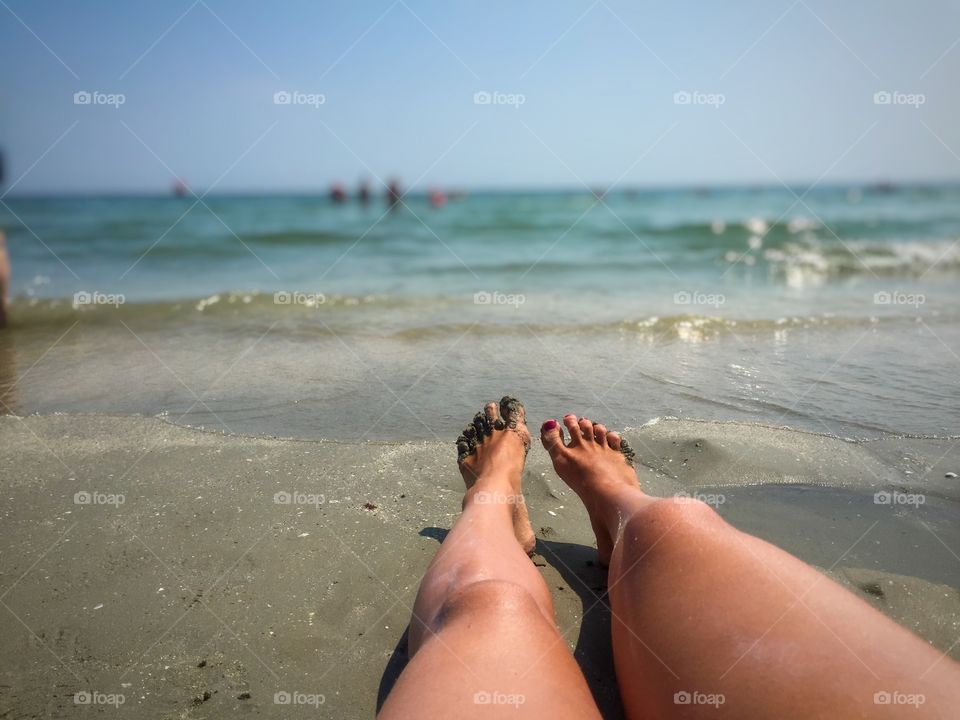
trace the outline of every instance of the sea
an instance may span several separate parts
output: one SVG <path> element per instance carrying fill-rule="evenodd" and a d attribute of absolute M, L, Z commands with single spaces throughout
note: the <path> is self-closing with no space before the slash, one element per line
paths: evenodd
<path fill-rule="evenodd" d="M 857 440 L 893 435 L 954 436 L 960 432 L 960 185 L 865 185 L 650 189 L 585 192 L 475 192 L 436 196 L 409 194 L 391 208 L 384 199 L 335 201 L 324 194 L 5 197 L 0 212 L 13 268 L 9 327 L 0 333 L 0 412 L 22 416 L 34 413 L 145 415 L 218 433 L 338 440 L 452 440 L 483 403 L 509 393 L 523 399 L 533 424 L 571 411 L 624 430 L 669 417 L 758 423 Z"/>

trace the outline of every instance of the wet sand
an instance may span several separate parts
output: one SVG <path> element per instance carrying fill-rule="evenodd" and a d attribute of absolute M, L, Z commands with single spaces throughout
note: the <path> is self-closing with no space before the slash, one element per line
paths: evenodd
<path fill-rule="evenodd" d="M 405 660 L 404 632 L 420 577 L 458 512 L 462 489 L 453 444 L 282 440 L 210 434 L 147 418 L 71 415 L 0 418 L 0 469 L 4 498 L 0 531 L 0 647 L 0 718 L 83 717 L 96 710 L 75 703 L 75 693 L 92 692 L 96 704 L 122 694 L 116 717 L 157 718 L 292 717 L 314 713 L 311 704 L 295 708 L 275 702 L 298 692 L 299 701 L 321 703 L 322 717 L 370 718 Z M 771 541 L 819 567 L 942 651 L 960 659 L 960 481 L 945 474 L 960 471 L 960 452 L 952 439 L 891 438 L 860 444 L 793 431 L 735 424 L 666 421 L 626 433 L 641 458 L 640 479 L 650 493 L 702 495 L 736 526 Z M 589 523 L 577 499 L 552 472 L 543 449 L 533 448 L 524 483 L 540 552 L 534 557 L 554 595 L 560 624 L 607 717 L 621 717 L 609 654 L 609 613 L 603 601 L 604 573 L 597 567 Z"/>

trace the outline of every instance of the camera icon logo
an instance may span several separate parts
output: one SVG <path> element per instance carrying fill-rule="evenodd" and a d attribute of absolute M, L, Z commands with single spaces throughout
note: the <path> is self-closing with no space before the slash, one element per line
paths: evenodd
<path fill-rule="evenodd" d="M 273 100 L 274 104 L 279 105 L 287 105 L 291 104 L 292 98 L 291 94 L 287 91 L 279 91 L 273 94 Z"/>
<path fill-rule="evenodd" d="M 881 105 L 890 105 L 893 99 L 892 94 L 888 91 L 879 91 L 874 94 L 873 98 L 874 104 Z"/>
<path fill-rule="evenodd" d="M 87 91 L 78 91 L 73 94 L 73 101 L 75 105 L 87 105 L 91 104 L 92 100 L 92 94 Z"/>
<path fill-rule="evenodd" d="M 74 698 L 74 703 L 78 705 L 90 705 L 93 699 L 92 692 L 85 690 L 75 693 Z"/>
<path fill-rule="evenodd" d="M 692 300 L 691 294 L 687 291 L 680 291 L 674 294 L 674 303 L 678 305 L 689 305 Z"/>
<path fill-rule="evenodd" d="M 481 291 L 474 294 L 474 303 L 480 305 L 487 305 L 491 304 L 492 300 L 492 294 L 485 291 Z"/>
<path fill-rule="evenodd" d="M 885 291 L 881 291 L 874 294 L 874 303 L 880 305 L 887 305 L 891 304 L 892 297 L 890 293 Z"/>
<path fill-rule="evenodd" d="M 292 300 L 293 298 L 291 293 L 283 291 L 274 293 L 274 300 L 275 304 L 287 305 L 292 304 Z"/>
<path fill-rule="evenodd" d="M 74 494 L 74 503 L 78 505 L 86 505 L 91 504 L 92 500 L 92 496 L 90 492 L 86 491 L 81 491 Z"/>
<path fill-rule="evenodd" d="M 287 505 L 291 504 L 292 500 L 292 496 L 289 492 L 281 491 L 274 494 L 273 499 L 275 504 Z"/>
<path fill-rule="evenodd" d="M 678 705 L 687 705 L 691 704 L 692 700 L 692 696 L 690 692 L 686 691 L 679 691 L 674 694 L 674 703 Z"/>
<path fill-rule="evenodd" d="M 284 691 L 280 691 L 274 694 L 274 704 L 283 705 L 287 705 L 291 704 L 292 698 L 291 693 Z"/>
<path fill-rule="evenodd" d="M 487 105 L 491 104 L 492 98 L 491 93 L 487 91 L 479 91 L 474 93 L 473 100 L 474 104 L 479 105 Z"/>
<path fill-rule="evenodd" d="M 679 91 L 673 94 L 673 100 L 674 104 L 681 105 L 687 105 L 691 104 L 692 100 L 692 96 L 690 92 L 686 91 Z"/>

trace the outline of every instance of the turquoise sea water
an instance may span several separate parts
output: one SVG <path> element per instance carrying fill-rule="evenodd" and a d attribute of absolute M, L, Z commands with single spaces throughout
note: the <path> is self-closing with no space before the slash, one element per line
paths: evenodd
<path fill-rule="evenodd" d="M 887 433 L 957 435 L 960 362 L 960 186 L 619 191 L 600 197 L 585 193 L 474 193 L 435 209 L 423 197 L 409 196 L 391 212 L 383 202 L 335 204 L 325 197 L 281 196 L 6 198 L 0 212 L 14 267 L 12 328 L 0 337 L 0 385 L 8 411 L 141 413 L 230 432 L 344 438 L 448 438 L 484 400 L 506 391 L 520 395 L 537 420 L 574 410 L 619 426 L 635 426 L 660 416 L 757 421 L 852 437 L 874 437 Z"/>

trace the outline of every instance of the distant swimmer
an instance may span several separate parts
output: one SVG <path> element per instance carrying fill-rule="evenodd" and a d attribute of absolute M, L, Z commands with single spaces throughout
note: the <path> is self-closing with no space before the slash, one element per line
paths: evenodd
<path fill-rule="evenodd" d="M 368 181 L 361 181 L 358 190 L 358 198 L 361 204 L 365 205 L 369 203 L 371 198 L 371 193 Z"/>
<path fill-rule="evenodd" d="M 391 180 L 388 185 L 386 197 L 387 203 L 390 208 L 394 208 L 402 200 L 402 195 L 399 182 L 395 180 Z"/>
<path fill-rule="evenodd" d="M 0 328 L 6 327 L 8 319 L 9 297 L 9 288 L 11 280 L 11 267 L 7 250 L 5 234 L 0 229 Z"/>
<path fill-rule="evenodd" d="M 175 197 L 182 198 L 187 196 L 190 192 L 188 187 L 186 183 L 180 178 L 176 178 L 173 184 L 172 191 Z"/>
<path fill-rule="evenodd" d="M 343 186 L 339 183 L 335 183 L 331 186 L 330 193 L 330 197 L 333 202 L 337 204 L 341 204 L 346 201 L 347 196 Z"/>
<path fill-rule="evenodd" d="M 432 190 L 429 194 L 429 201 L 431 206 L 435 208 L 443 207 L 447 202 L 447 196 L 442 190 Z"/>

